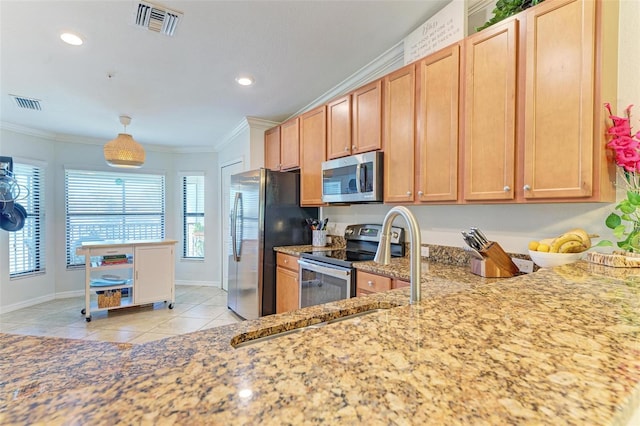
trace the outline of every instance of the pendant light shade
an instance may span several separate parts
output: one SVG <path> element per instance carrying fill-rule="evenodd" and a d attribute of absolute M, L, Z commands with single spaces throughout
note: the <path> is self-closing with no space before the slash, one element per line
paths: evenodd
<path fill-rule="evenodd" d="M 104 145 L 104 156 L 107 164 L 113 167 L 130 168 L 139 168 L 144 164 L 145 158 L 145 152 L 143 147 L 133 139 L 130 134 L 124 133 L 119 133 L 117 137 Z M 119 121 L 124 125 L 126 133 L 126 126 L 130 123 L 131 118 L 126 116 L 121 116 Z"/>

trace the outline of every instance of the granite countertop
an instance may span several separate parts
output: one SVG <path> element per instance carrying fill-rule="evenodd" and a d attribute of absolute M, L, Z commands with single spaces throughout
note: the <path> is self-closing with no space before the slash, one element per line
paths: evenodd
<path fill-rule="evenodd" d="M 640 402 L 640 269 L 610 268 L 583 262 L 507 279 L 484 279 L 470 274 L 466 269 L 427 262 L 422 277 L 422 302 L 410 306 L 407 288 L 322 305 L 138 345 L 0 334 L 0 424 L 114 424 L 118 422 L 141 424 L 404 424 L 491 425 L 533 424 L 624 425 Z M 372 313 L 237 348 L 231 345 L 274 333 L 372 309 Z M 384 271 L 374 264 L 364 262 L 357 267 L 404 277 L 407 259 L 395 259 Z"/>

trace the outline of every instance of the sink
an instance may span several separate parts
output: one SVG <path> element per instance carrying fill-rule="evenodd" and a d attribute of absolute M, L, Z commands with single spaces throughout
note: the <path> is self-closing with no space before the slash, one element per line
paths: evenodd
<path fill-rule="evenodd" d="M 258 344 L 281 337 L 292 334 L 299 333 L 309 329 L 313 329 L 322 328 L 329 325 L 346 321 L 387 310 L 392 306 L 388 307 L 378 307 L 351 314 L 346 315 L 333 318 L 323 321 L 278 332 L 265 336 L 263 336 L 247 340 L 241 335 L 235 336 L 231 341 L 231 346 L 237 349 Z M 314 318 L 310 319 L 313 323 Z"/>

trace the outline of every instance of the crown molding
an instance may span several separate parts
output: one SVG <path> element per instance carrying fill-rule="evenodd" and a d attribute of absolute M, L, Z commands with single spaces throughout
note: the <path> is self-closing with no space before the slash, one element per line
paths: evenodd
<path fill-rule="evenodd" d="M 5 130 L 24 135 L 36 137 L 56 142 L 98 146 L 102 146 L 108 141 L 92 137 L 57 133 L 44 131 L 6 122 L 0 122 L 0 129 Z M 145 150 L 157 152 L 173 153 L 177 152 L 175 148 L 171 147 L 149 144 L 143 144 Z"/>
<path fill-rule="evenodd" d="M 55 140 L 56 134 L 54 133 L 31 128 L 15 124 L 6 122 L 0 122 L 0 129 L 5 130 L 12 131 L 12 132 L 41 138 L 46 139 Z"/>
<path fill-rule="evenodd" d="M 494 7 L 496 2 L 496 0 L 476 0 L 474 1 L 470 1 L 469 4 L 467 12 L 467 16 L 473 15 L 474 14 L 489 7 Z"/>
<path fill-rule="evenodd" d="M 286 119 L 295 117 L 318 106 L 326 103 L 339 96 L 356 89 L 399 68 L 404 65 L 404 41 L 400 41 L 340 83 L 293 114 Z"/>

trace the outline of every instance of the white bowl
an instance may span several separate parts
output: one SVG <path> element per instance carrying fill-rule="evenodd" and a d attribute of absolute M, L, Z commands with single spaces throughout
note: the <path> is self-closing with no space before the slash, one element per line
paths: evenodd
<path fill-rule="evenodd" d="M 529 254 L 534 263 L 541 267 L 551 267 L 563 265 L 577 262 L 579 260 L 584 256 L 586 252 L 576 253 L 552 253 L 535 251 L 529 250 Z"/>

